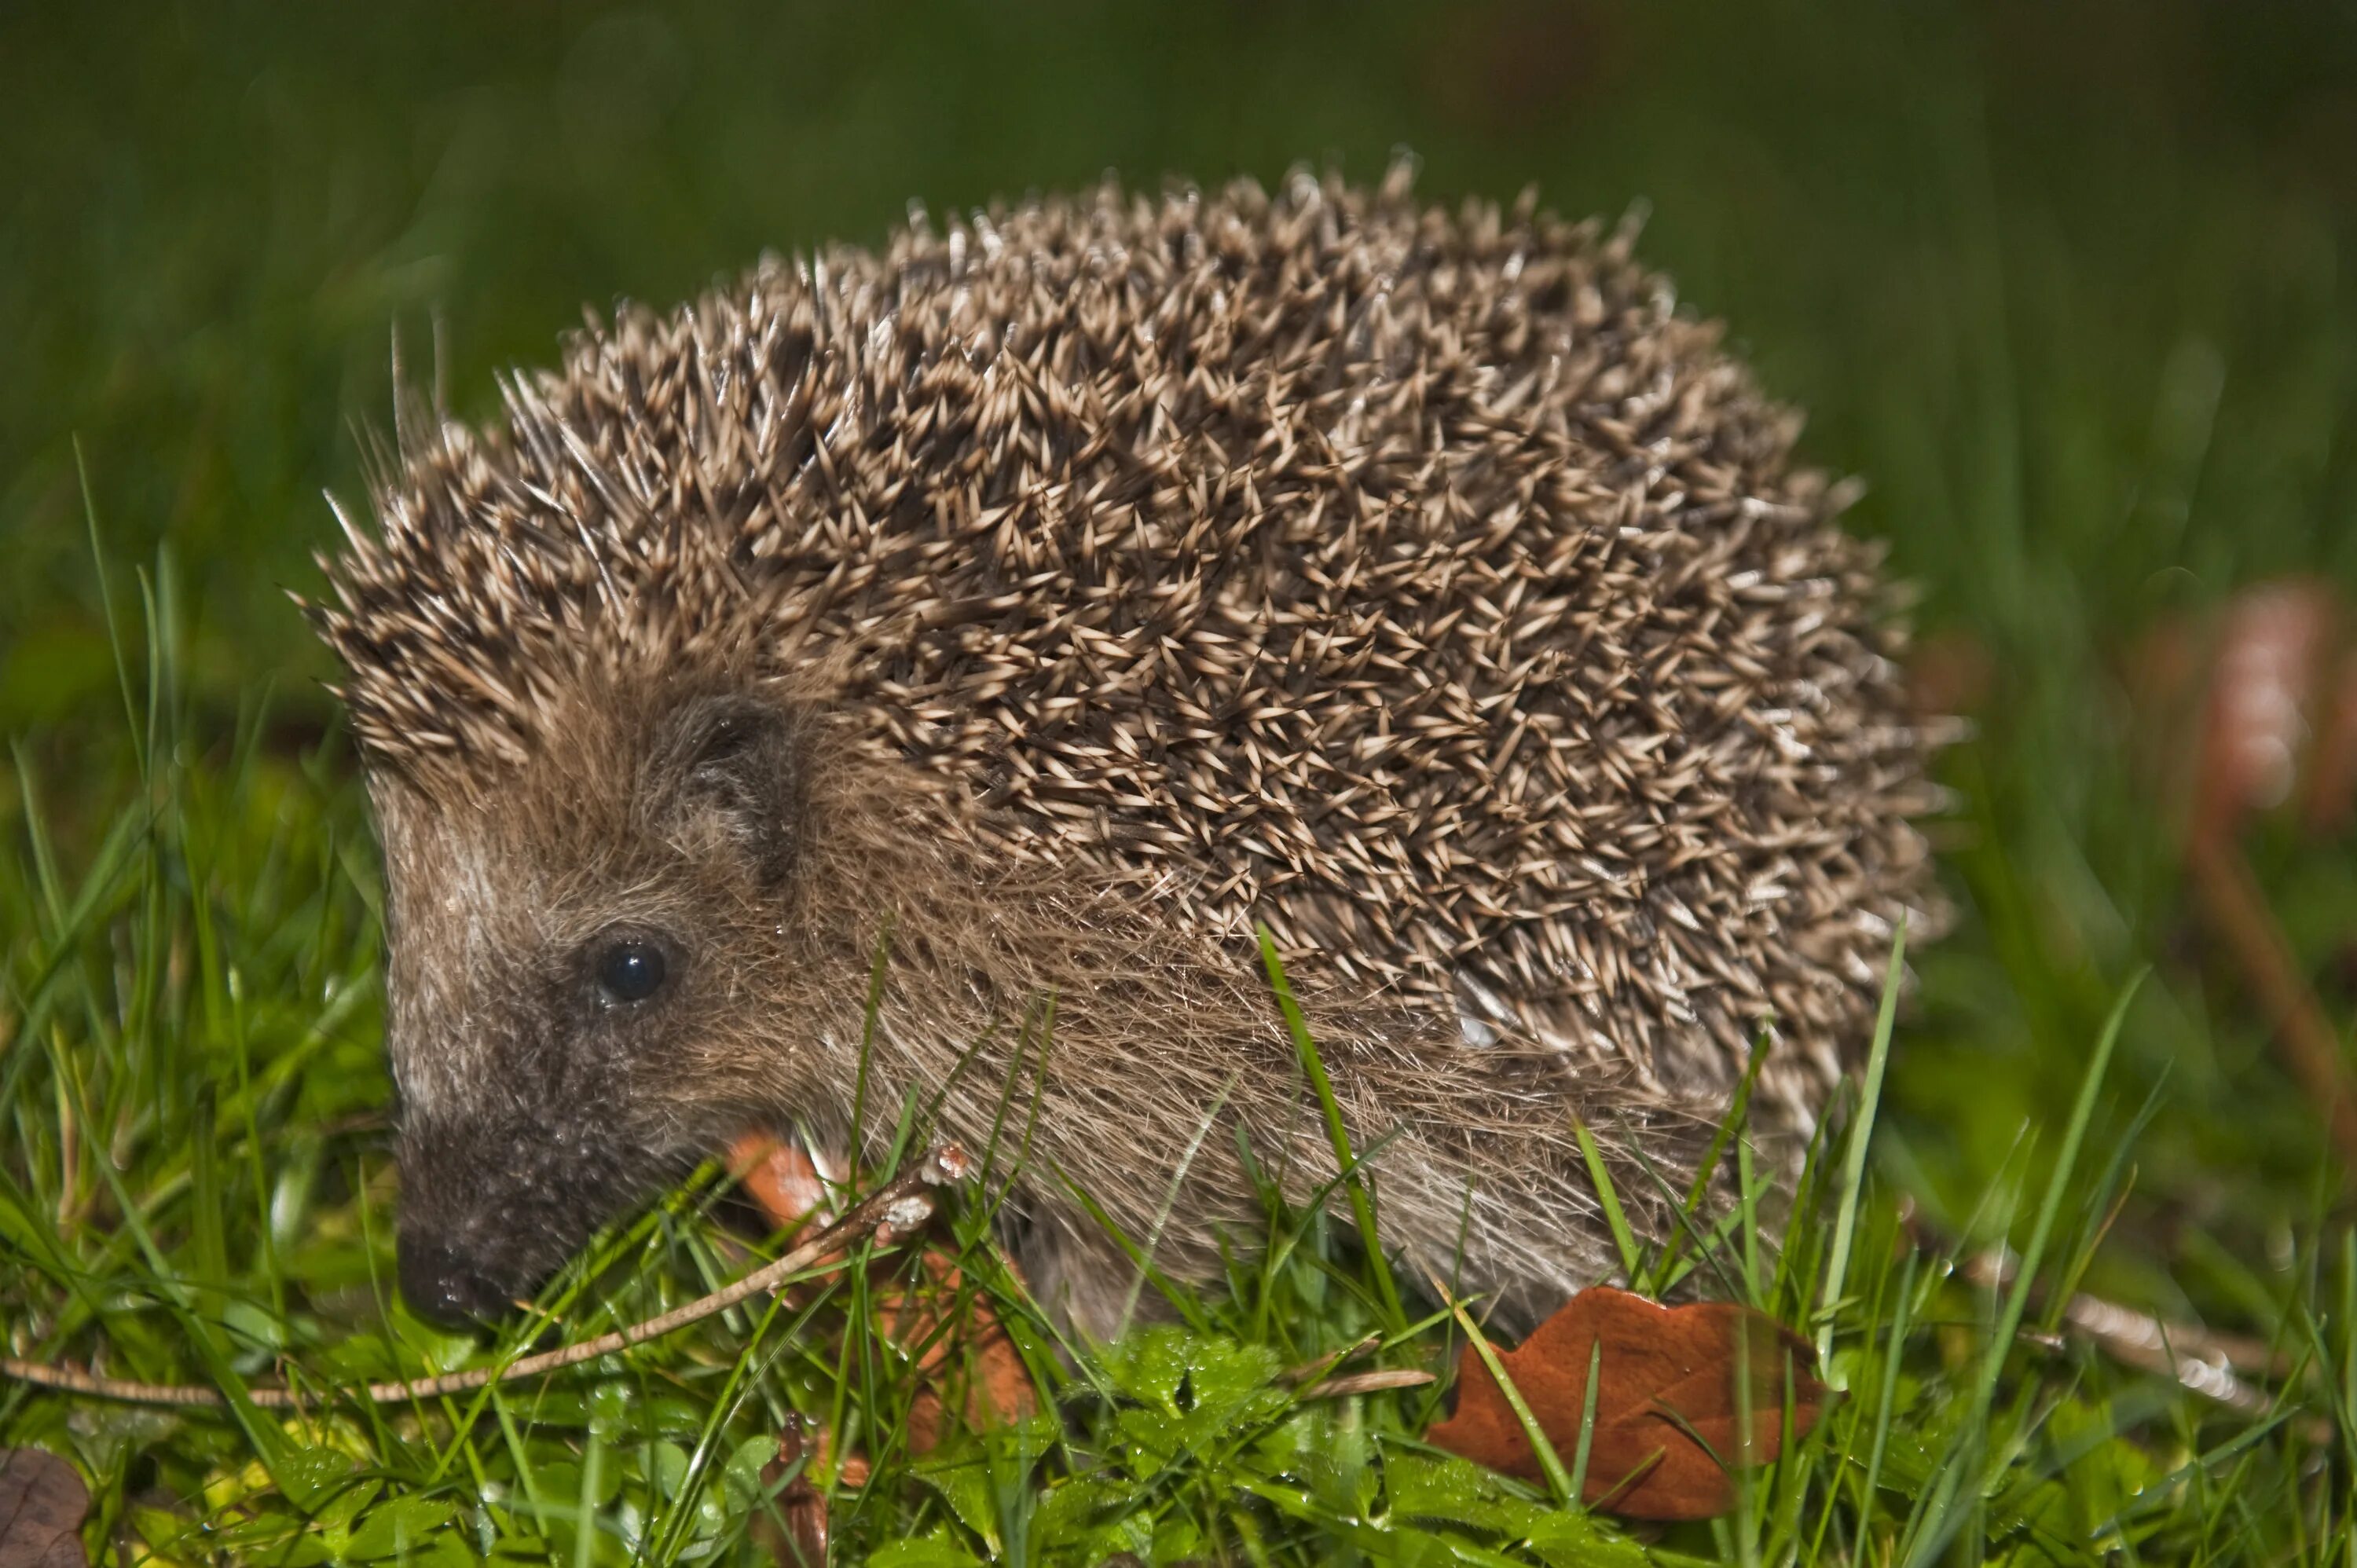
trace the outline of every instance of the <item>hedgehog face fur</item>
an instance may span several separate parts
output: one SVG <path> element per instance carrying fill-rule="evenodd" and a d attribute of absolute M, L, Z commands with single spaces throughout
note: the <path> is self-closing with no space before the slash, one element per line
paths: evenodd
<path fill-rule="evenodd" d="M 390 776 L 374 793 L 391 875 L 390 1043 L 402 1102 L 403 1278 L 414 1303 L 443 1318 L 490 1311 L 531 1290 L 597 1222 L 685 1171 L 714 1147 L 716 1129 L 775 1121 L 780 1092 L 797 1082 L 792 1037 L 745 1039 L 747 1009 L 776 990 L 777 899 L 795 865 L 800 808 L 799 723 L 790 711 L 734 691 L 628 693 L 587 688 L 545 746 L 547 767 L 521 770 L 506 797 L 458 810 Z M 762 1058 L 766 1093 L 747 1091 L 746 1056 Z"/>
<path fill-rule="evenodd" d="M 1131 1265 L 1064 1182 L 1068 1176 L 1173 1274 L 1213 1273 L 1221 1230 L 1258 1212 L 1234 1134 L 1297 1197 L 1334 1174 L 1323 1126 L 1256 963 L 1256 921 L 1283 952 L 1356 1141 L 1388 1140 L 1373 1174 L 1386 1243 L 1525 1314 L 1604 1273 L 1611 1248 L 1571 1131 L 1576 1115 L 1609 1139 L 1627 1197 L 1688 1157 L 1769 1029 L 1753 1122 L 1771 1137 L 1803 1132 L 1863 1034 L 1894 923 L 1928 934 L 1942 914 L 1919 835 L 1930 736 L 1906 719 L 1871 551 L 1832 524 L 1839 495 L 1786 461 L 1795 427 L 1629 257 L 1627 237 L 1473 204 L 1455 218 L 1416 205 L 1398 171 L 1375 192 L 1297 176 L 1284 190 L 1045 200 L 755 274 L 668 317 L 631 309 L 573 339 L 561 372 L 511 381 L 502 429 L 414 421 L 315 616 L 344 663 L 389 861 L 391 1047 L 403 1101 L 404 1285 L 425 1309 L 480 1310 L 529 1288 L 592 1228 L 748 1127 L 780 1128 L 845 1157 L 873 961 L 890 943 L 866 1065 L 873 1104 L 913 1095 L 978 1148 L 1014 1102 L 1039 1105 L 1006 1236 L 1040 1296 L 1092 1333 L 1111 1333 L 1133 1295 Z"/>

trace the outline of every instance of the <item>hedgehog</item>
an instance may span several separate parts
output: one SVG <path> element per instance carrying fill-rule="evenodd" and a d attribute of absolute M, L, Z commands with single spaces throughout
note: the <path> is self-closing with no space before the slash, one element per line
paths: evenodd
<path fill-rule="evenodd" d="M 1932 732 L 1909 714 L 1883 552 L 1835 524 L 1849 490 L 1791 462 L 1798 424 L 1633 256 L 1632 227 L 1566 222 L 1535 204 L 1423 205 L 1404 166 L 1373 188 L 1301 171 L 1281 185 L 1032 198 L 935 225 L 919 207 L 885 246 L 776 260 L 668 315 L 626 304 L 566 340 L 559 370 L 502 379 L 503 418 L 479 429 L 410 403 L 371 474 L 375 527 L 352 522 L 311 617 L 339 661 L 386 868 L 386 1033 L 397 1101 L 400 1286 L 427 1318 L 483 1319 L 537 1287 L 589 1236 L 751 1130 L 792 1137 L 834 1173 L 882 1156 L 904 1106 L 995 1161 L 997 1236 L 1042 1307 L 1074 1332 L 1108 1338 L 1139 1308 L 1142 1258 L 1169 1280 L 1206 1282 L 1267 1225 L 1269 1194 L 1316 1202 L 1350 1164 L 1394 1263 L 1523 1318 L 1617 1266 L 1583 1127 L 1640 1230 L 1669 1222 L 1672 1189 L 1749 1074 L 1751 1135 L 1782 1148 L 1808 1135 L 1866 1036 L 1895 929 L 1936 929 L 1943 911 L 1923 835 Z M 1294 1003 L 1329 1088 L 1321 1092 L 1283 1004 Z"/>

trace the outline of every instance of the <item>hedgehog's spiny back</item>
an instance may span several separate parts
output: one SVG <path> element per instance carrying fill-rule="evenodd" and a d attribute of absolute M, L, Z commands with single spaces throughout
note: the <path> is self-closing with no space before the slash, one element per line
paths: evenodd
<path fill-rule="evenodd" d="M 551 684 L 580 656 L 652 668 L 753 654 L 765 670 L 848 669 L 842 702 L 868 744 L 955 780 L 991 808 L 977 829 L 1010 855 L 1052 857 L 1151 895 L 1178 921 L 1239 939 L 1265 918 L 1286 945 L 1472 1018 L 1654 1070 L 1674 1089 L 1722 1084 L 1770 1011 L 1813 1048 L 1769 1086 L 1802 1103 L 1830 1074 L 1830 1042 L 1856 1032 L 1891 920 L 1930 896 L 1918 839 L 1921 760 L 1876 627 L 1869 552 L 1832 527 L 1819 482 L 1785 470 L 1791 425 L 1614 242 L 1546 219 L 1419 209 L 1398 180 L 1374 195 L 1298 178 L 1284 193 L 1050 201 L 781 269 L 668 318 L 634 311 L 574 341 L 563 373 L 511 388 L 509 429 L 488 440 L 449 428 L 380 494 L 383 531 L 333 568 L 346 607 L 321 618 L 348 664 L 357 728 L 379 763 L 427 778 L 522 754 Z"/>

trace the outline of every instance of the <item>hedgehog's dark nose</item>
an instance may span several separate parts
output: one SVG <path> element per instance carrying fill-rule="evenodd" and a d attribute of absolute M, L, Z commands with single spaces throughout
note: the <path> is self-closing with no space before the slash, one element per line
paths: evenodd
<path fill-rule="evenodd" d="M 400 1289 L 413 1313 L 438 1326 L 450 1328 L 465 1328 L 504 1313 L 510 1302 L 493 1283 L 475 1272 L 457 1251 L 436 1241 L 404 1234 L 397 1240 L 397 1269 Z"/>

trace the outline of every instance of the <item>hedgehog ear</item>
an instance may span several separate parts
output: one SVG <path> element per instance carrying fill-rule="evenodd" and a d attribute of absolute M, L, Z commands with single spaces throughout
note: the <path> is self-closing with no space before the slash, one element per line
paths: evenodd
<path fill-rule="evenodd" d="M 743 848 L 763 886 L 775 886 L 791 872 L 801 841 L 804 789 L 800 728 L 790 711 L 755 698 L 729 698 L 694 706 L 688 712 L 679 757 L 683 766 L 682 803 L 688 811 L 716 820 L 722 832 Z"/>

